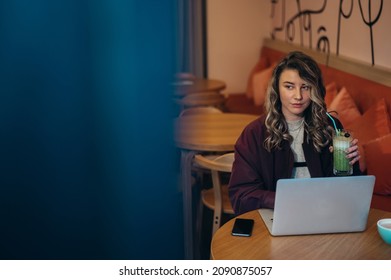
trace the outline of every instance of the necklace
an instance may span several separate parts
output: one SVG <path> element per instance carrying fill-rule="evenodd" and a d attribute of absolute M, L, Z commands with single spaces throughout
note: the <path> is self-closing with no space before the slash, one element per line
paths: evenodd
<path fill-rule="evenodd" d="M 288 124 L 288 128 L 290 136 L 293 138 L 291 143 L 291 148 L 294 155 L 294 157 L 295 161 L 299 161 L 300 162 L 305 161 L 302 149 L 302 145 L 303 141 L 304 133 L 302 128 L 304 127 L 304 119 L 301 119 L 301 120 L 289 123 Z"/>
<path fill-rule="evenodd" d="M 298 139 L 298 137 L 300 134 L 302 130 L 303 125 L 300 126 L 293 131 L 291 130 L 290 129 L 289 133 L 293 138 L 293 142 L 295 142 L 296 143 Z"/>
<path fill-rule="evenodd" d="M 299 121 L 287 122 L 288 126 L 288 129 L 290 133 L 293 132 L 295 132 L 301 129 L 304 123 L 304 118 L 300 119 Z"/>
<path fill-rule="evenodd" d="M 301 145 L 301 141 L 297 138 L 301 138 L 302 129 L 304 125 L 304 118 L 300 119 L 300 120 L 292 122 L 287 122 L 288 124 L 288 130 L 290 135 L 292 136 L 293 140 L 292 142 L 293 146 Z"/>

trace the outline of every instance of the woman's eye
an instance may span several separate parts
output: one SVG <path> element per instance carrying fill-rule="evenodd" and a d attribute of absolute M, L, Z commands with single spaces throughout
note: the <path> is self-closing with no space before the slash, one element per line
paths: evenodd
<path fill-rule="evenodd" d="M 289 90 L 293 89 L 293 86 L 289 85 L 286 85 L 286 88 Z"/>
<path fill-rule="evenodd" d="M 308 86 L 302 86 L 302 90 L 307 91 L 311 88 Z"/>

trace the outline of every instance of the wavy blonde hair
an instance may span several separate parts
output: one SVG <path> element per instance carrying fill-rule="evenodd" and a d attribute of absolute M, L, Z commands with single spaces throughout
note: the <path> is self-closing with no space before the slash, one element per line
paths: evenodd
<path fill-rule="evenodd" d="M 326 91 L 324 85 L 321 71 L 317 63 L 309 56 L 301 52 L 296 51 L 290 53 L 278 63 L 274 70 L 267 92 L 266 103 L 266 118 L 265 123 L 268 133 L 264 143 L 265 148 L 270 152 L 274 149 L 281 149 L 283 140 L 292 142 L 293 138 L 289 133 L 287 123 L 283 114 L 279 91 L 279 81 L 282 72 L 287 69 L 296 70 L 301 78 L 310 86 L 310 104 L 304 112 L 304 128 L 307 134 L 306 142 L 313 141 L 314 148 L 319 152 L 332 141 L 333 130 L 329 125 L 326 113 L 326 107 L 324 99 Z"/>

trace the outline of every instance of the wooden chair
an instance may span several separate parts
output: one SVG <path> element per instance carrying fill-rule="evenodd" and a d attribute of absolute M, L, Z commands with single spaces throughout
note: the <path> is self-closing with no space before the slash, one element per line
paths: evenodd
<path fill-rule="evenodd" d="M 234 214 L 228 195 L 228 186 L 221 183 L 221 173 L 223 172 L 230 173 L 232 169 L 232 165 L 234 160 L 234 152 L 221 155 L 211 155 L 207 156 L 201 155 L 196 155 L 194 161 L 200 167 L 210 170 L 212 177 L 212 188 L 201 190 L 201 202 L 198 220 L 198 222 L 201 223 L 202 217 L 202 211 L 203 205 L 214 211 L 213 212 L 213 218 L 212 237 L 221 224 L 221 219 L 222 213 L 229 214 Z M 201 225 L 202 224 L 198 224 L 199 234 L 201 233 Z"/>
<path fill-rule="evenodd" d="M 207 106 L 203 106 L 199 107 L 195 107 L 189 108 L 182 110 L 182 111 L 179 116 L 180 117 L 191 115 L 204 114 L 219 114 L 223 113 L 221 110 L 215 107 Z M 204 183 L 204 176 L 205 174 L 209 174 L 210 172 L 209 170 L 202 167 L 193 161 L 192 167 L 192 171 L 196 174 L 194 178 L 195 182 L 199 182 L 202 186 Z"/>

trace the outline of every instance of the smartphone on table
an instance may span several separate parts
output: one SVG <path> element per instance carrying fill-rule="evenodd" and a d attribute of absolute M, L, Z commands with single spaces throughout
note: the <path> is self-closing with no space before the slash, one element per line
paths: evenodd
<path fill-rule="evenodd" d="M 248 219 L 236 218 L 232 229 L 232 233 L 230 233 L 234 236 L 243 236 L 247 237 L 251 236 L 254 224 L 254 220 L 252 219 Z"/>

